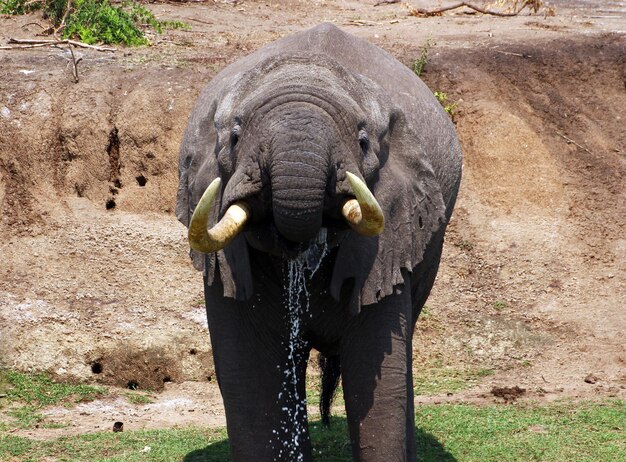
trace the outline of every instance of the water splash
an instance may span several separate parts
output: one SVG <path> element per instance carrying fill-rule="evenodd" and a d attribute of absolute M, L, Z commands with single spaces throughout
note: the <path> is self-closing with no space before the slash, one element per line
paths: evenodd
<path fill-rule="evenodd" d="M 307 350 L 307 344 L 302 335 L 303 322 L 306 316 L 310 316 L 309 303 L 309 293 L 307 283 L 319 269 L 324 258 L 328 252 L 326 228 L 322 228 L 316 239 L 306 250 L 287 262 L 286 298 L 284 302 L 287 309 L 287 320 L 289 331 L 289 337 L 287 347 L 287 361 L 285 365 L 283 387 L 278 396 L 278 401 L 284 403 L 282 409 L 284 416 L 280 424 L 280 428 L 274 432 L 278 446 L 278 454 L 279 460 L 286 460 L 299 462 L 304 460 L 304 455 L 300 446 L 301 439 L 306 432 L 306 396 L 299 393 L 298 386 L 298 367 L 304 367 L 305 354 Z"/>

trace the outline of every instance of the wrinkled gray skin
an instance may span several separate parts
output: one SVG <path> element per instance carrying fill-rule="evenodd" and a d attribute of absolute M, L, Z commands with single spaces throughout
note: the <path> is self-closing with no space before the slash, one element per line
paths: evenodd
<path fill-rule="evenodd" d="M 237 461 L 298 460 L 284 452 L 273 432 L 285 417 L 283 407 L 293 405 L 279 399 L 287 353 L 288 329 L 285 304 L 285 270 L 287 260 L 306 248 L 325 226 L 331 251 L 309 284 L 311 315 L 303 320 L 304 345 L 298 355 L 299 385 L 304 395 L 304 376 L 310 348 L 340 358 L 344 396 L 354 459 L 361 461 L 415 461 L 411 364 L 411 340 L 415 321 L 431 289 L 438 268 L 445 228 L 454 205 L 461 174 L 461 153 L 453 125 L 428 88 L 414 74 L 386 52 L 327 23 L 269 45 L 227 67 L 205 87 L 190 118 L 181 149 L 177 216 L 186 226 L 203 191 L 214 178 L 222 177 L 222 188 L 208 226 L 212 226 L 233 202 L 244 199 L 252 209 L 252 220 L 225 250 L 207 255 L 191 252 L 196 268 L 204 270 L 206 304 L 217 377 L 223 395 L 233 459 Z M 362 237 L 350 229 L 341 217 L 340 206 L 352 194 L 344 172 L 349 171 L 364 179 L 383 209 L 387 225 L 380 237 Z M 310 443 L 307 431 L 297 436 L 304 461 L 312 460 Z"/>

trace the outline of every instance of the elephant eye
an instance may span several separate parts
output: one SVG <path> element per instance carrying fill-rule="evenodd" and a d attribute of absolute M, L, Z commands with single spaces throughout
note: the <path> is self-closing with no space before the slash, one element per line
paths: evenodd
<path fill-rule="evenodd" d="M 363 152 L 367 152 L 367 151 L 369 147 L 369 139 L 367 133 L 363 128 L 359 132 L 358 138 L 360 147 Z"/>
<path fill-rule="evenodd" d="M 241 126 L 239 124 L 235 124 L 237 125 L 234 125 L 231 131 L 230 139 L 231 147 L 233 147 L 237 144 L 241 130 Z"/>

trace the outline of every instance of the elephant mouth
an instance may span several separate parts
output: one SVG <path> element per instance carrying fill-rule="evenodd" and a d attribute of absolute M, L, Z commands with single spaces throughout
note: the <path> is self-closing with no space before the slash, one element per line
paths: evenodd
<path fill-rule="evenodd" d="M 319 243 L 321 234 L 326 236 L 326 245 L 330 248 L 336 247 L 346 236 L 350 228 L 344 219 L 340 216 L 341 204 L 346 202 L 347 198 L 335 198 L 327 201 L 322 218 L 322 223 L 311 238 L 300 242 L 291 240 L 282 235 L 270 210 L 265 213 L 256 213 L 254 206 L 250 221 L 243 232 L 247 242 L 252 247 L 271 255 L 286 258 L 294 258 L 306 251 L 313 243 Z"/>
<path fill-rule="evenodd" d="M 268 240 L 274 244 L 269 247 L 290 254 L 307 247 L 311 242 L 292 242 L 281 236 L 275 222 L 262 226 L 265 220 L 253 217 L 253 206 L 245 199 L 235 200 L 228 208 L 219 222 L 209 229 L 207 225 L 217 195 L 221 187 L 221 178 L 216 178 L 208 186 L 195 209 L 190 222 L 188 236 L 191 248 L 197 251 L 207 253 L 215 252 L 224 248 L 238 235 L 245 230 L 249 242 L 256 247 L 255 243 L 262 244 L 262 249 L 267 249 Z M 355 196 L 341 199 L 340 216 L 342 220 L 335 219 L 332 212 L 324 214 L 321 227 L 339 231 L 330 233 L 331 240 L 339 236 L 342 227 L 346 229 L 345 224 L 361 235 L 371 237 L 379 235 L 384 230 L 384 216 L 381 208 L 371 191 L 361 179 L 350 172 L 346 172 L 346 178 L 350 185 Z"/>

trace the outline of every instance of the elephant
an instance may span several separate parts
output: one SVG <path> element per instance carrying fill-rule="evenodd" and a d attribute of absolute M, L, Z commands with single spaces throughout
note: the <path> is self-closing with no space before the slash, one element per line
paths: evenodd
<path fill-rule="evenodd" d="M 341 381 L 353 458 L 359 461 L 411 461 L 416 459 L 412 367 L 412 336 L 417 318 L 430 292 L 438 270 L 445 231 L 455 203 L 461 176 L 461 148 L 452 122 L 427 86 L 410 70 L 385 51 L 328 23 L 278 40 L 225 67 L 203 89 L 192 112 L 181 143 L 176 215 L 188 229 L 191 258 L 196 269 L 203 271 L 205 301 L 216 375 L 224 403 L 231 454 L 234 461 L 309 461 L 313 459 L 307 421 L 305 378 L 311 350 L 318 350 L 323 364 L 321 409 L 326 422 L 335 386 Z"/>

